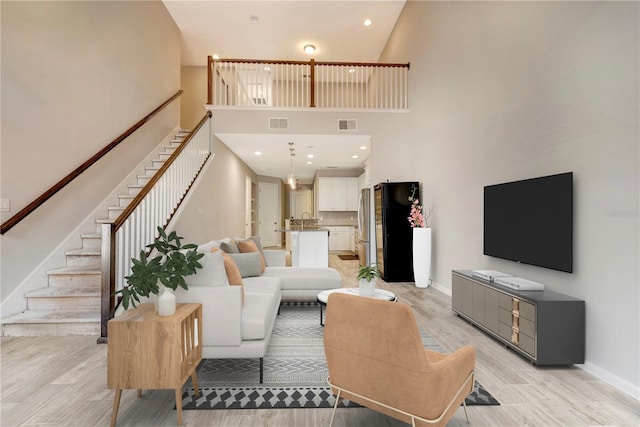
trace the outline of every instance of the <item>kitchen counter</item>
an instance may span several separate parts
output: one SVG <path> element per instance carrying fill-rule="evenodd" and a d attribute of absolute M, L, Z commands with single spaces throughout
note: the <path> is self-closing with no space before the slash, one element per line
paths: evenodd
<path fill-rule="evenodd" d="M 289 235 L 291 250 L 291 265 L 294 267 L 328 267 L 329 237 L 329 229 L 321 227 L 311 227 L 303 229 L 286 229 L 282 231 Z"/>
<path fill-rule="evenodd" d="M 322 231 L 326 232 L 330 231 L 329 228 L 323 227 L 306 227 L 303 229 L 299 228 L 281 229 L 275 231 L 278 232 L 303 232 Z"/>

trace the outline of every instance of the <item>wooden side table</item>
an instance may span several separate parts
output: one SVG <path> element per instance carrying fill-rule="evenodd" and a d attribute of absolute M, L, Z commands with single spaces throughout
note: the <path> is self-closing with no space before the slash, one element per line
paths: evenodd
<path fill-rule="evenodd" d="M 197 396 L 199 393 L 196 374 L 196 368 L 202 358 L 202 304 L 178 304 L 174 316 L 158 316 L 154 304 L 142 304 L 137 307 L 124 313 L 108 322 L 108 348 L 107 387 L 115 390 L 111 427 L 115 426 L 121 395 L 123 389 L 137 389 L 140 398 L 142 389 L 174 389 L 176 398 L 177 424 L 182 426 L 182 387 L 191 376 Z"/>

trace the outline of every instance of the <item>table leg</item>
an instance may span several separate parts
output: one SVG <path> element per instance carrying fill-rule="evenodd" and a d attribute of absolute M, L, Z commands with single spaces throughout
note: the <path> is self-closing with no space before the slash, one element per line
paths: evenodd
<path fill-rule="evenodd" d="M 196 372 L 194 371 L 191 376 L 192 382 L 194 389 L 195 396 L 199 396 L 200 395 L 198 386 L 198 382 L 196 374 Z"/>
<path fill-rule="evenodd" d="M 115 427 L 119 406 L 120 401 L 122 392 L 122 389 L 116 389 L 115 391 L 113 407 L 111 421 L 110 425 L 111 427 Z"/>
<path fill-rule="evenodd" d="M 177 423 L 178 427 L 183 425 L 182 414 L 182 388 L 180 388 L 175 390 L 176 401 Z"/>

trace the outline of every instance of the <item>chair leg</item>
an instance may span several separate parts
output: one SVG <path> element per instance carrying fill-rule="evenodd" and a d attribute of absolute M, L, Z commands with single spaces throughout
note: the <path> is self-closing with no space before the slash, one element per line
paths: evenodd
<path fill-rule="evenodd" d="M 260 384 L 264 383 L 263 382 L 263 358 L 260 358 Z"/>
<path fill-rule="evenodd" d="M 340 401 L 340 398 L 341 390 L 338 390 L 338 392 L 336 396 L 336 400 L 334 405 L 329 427 L 332 427 L 334 419 L 335 414 L 337 409 L 337 407 Z"/>
<path fill-rule="evenodd" d="M 469 420 L 467 410 L 466 404 L 466 400 L 467 399 L 463 400 L 463 406 L 464 410 L 467 423 L 469 423 Z"/>

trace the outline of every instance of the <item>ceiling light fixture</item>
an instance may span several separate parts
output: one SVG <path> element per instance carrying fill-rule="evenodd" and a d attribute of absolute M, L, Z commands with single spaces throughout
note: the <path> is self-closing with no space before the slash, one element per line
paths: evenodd
<path fill-rule="evenodd" d="M 213 57 L 214 60 L 219 60 L 220 58 L 218 54 L 214 54 Z"/>
<path fill-rule="evenodd" d="M 250 19 L 252 23 L 257 23 L 259 21 L 259 17 L 255 15 L 251 15 L 253 16 L 250 16 Z"/>
<path fill-rule="evenodd" d="M 288 176 L 287 182 L 288 184 L 291 188 L 293 191 L 296 187 L 296 181 L 294 171 L 294 164 L 295 150 L 293 146 L 294 144 L 293 142 L 289 142 L 290 160 L 290 172 Z"/>
<path fill-rule="evenodd" d="M 356 155 L 352 155 L 353 160 L 354 159 L 356 159 L 360 156 Z"/>
<path fill-rule="evenodd" d="M 362 150 L 366 150 L 367 148 L 367 146 L 360 146 L 361 151 Z"/>
<path fill-rule="evenodd" d="M 368 19 L 368 18 L 364 20 L 363 24 L 367 27 L 372 25 L 372 23 L 371 19 Z"/>
<path fill-rule="evenodd" d="M 260 151 L 256 151 L 253 153 L 257 156 L 261 156 L 262 154 L 262 152 Z"/>
<path fill-rule="evenodd" d="M 308 153 L 307 158 L 314 158 L 314 155 L 313 154 L 309 154 Z"/>
<path fill-rule="evenodd" d="M 303 49 L 304 49 L 305 53 L 306 53 L 309 55 L 313 54 L 315 52 L 316 48 L 315 46 L 311 44 L 306 44 L 308 45 L 305 45 Z"/>

